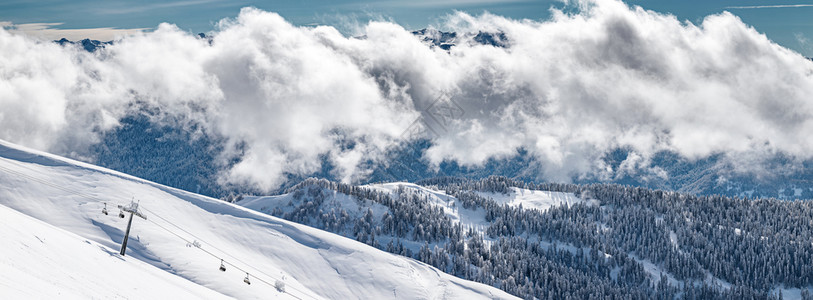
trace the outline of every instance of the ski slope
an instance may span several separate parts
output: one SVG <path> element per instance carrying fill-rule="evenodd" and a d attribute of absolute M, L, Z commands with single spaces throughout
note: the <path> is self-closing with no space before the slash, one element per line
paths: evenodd
<path fill-rule="evenodd" d="M 57 296 L 61 298 L 172 298 L 185 299 L 231 297 L 242 299 L 461 299 L 515 298 L 495 288 L 457 278 L 409 258 L 393 255 L 336 235 L 276 218 L 214 199 L 160 185 L 119 173 L 0 141 L 0 236 L 4 241 L 0 246 L 1 257 L 0 298 Z M 119 219 L 117 206 L 127 204 L 135 198 L 148 220 L 134 218 L 126 257 L 117 254 L 128 219 Z M 226 272 L 218 271 L 222 259 L 226 262 Z M 247 272 L 252 285 L 246 285 L 243 280 Z M 101 214 L 105 202 L 110 214 Z"/>
<path fill-rule="evenodd" d="M 103 299 L 130 298 L 154 299 L 165 298 L 187 299 L 191 298 L 212 299 L 226 299 L 224 295 L 152 266 L 137 259 L 119 257 L 117 250 L 109 248 L 43 222 L 0 204 L 0 239 L 4 242 L 0 265 L 0 297 L 8 299 L 35 299 L 52 298 L 85 299 L 98 298 Z"/>

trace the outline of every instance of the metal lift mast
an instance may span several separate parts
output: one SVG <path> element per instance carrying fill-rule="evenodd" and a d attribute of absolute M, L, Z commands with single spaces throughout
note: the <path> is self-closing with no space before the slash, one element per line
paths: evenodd
<path fill-rule="evenodd" d="M 129 220 L 127 226 L 121 248 L 120 253 L 123 257 L 125 255 L 127 244 L 132 223 L 133 219 L 133 214 L 146 220 L 146 216 L 141 213 L 138 209 L 138 203 L 132 202 L 126 206 L 118 205 L 118 208 L 122 211 L 119 215 L 122 219 L 124 216 L 123 212 L 129 212 L 130 214 Z"/>

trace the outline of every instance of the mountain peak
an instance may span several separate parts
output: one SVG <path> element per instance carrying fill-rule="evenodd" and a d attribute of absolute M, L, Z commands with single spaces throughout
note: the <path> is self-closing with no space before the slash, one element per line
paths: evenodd
<path fill-rule="evenodd" d="M 90 52 L 94 52 L 107 46 L 113 44 L 113 41 L 108 41 L 104 42 L 98 40 L 84 39 L 77 41 L 71 41 L 66 38 L 62 38 L 58 40 L 53 41 L 58 44 L 63 46 L 68 45 L 77 45 L 82 47 L 85 51 Z"/>

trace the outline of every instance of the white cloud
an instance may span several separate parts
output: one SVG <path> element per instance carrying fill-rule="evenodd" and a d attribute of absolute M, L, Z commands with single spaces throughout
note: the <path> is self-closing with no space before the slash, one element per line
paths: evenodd
<path fill-rule="evenodd" d="M 425 158 L 434 163 L 452 159 L 464 165 L 478 165 L 488 158 L 513 156 L 519 147 L 527 150 L 539 163 L 543 177 L 560 181 L 586 173 L 606 173 L 608 166 L 600 160 L 609 150 L 621 147 L 635 152 L 620 168 L 623 174 L 646 166 L 656 151 L 671 150 L 693 160 L 724 152 L 733 164 L 754 164 L 760 158 L 780 153 L 799 158 L 812 158 L 813 140 L 805 138 L 813 128 L 813 62 L 777 45 L 730 13 L 710 16 L 697 25 L 612 0 L 582 1 L 583 12 L 576 14 L 556 12 L 550 21 L 513 20 L 488 14 L 476 17 L 460 13 L 450 16 L 445 26 L 458 32 L 501 31 L 511 45 L 506 49 L 462 41 L 450 51 L 428 47 L 401 26 L 387 22 L 372 22 L 362 28 L 365 39 L 347 38 L 331 27 L 294 27 L 276 14 L 245 8 L 237 19 L 221 21 L 211 44 L 165 23 L 153 32 L 137 33 L 94 55 L 0 31 L 0 138 L 43 149 L 66 153 L 94 144 L 98 133 L 113 128 L 134 102 L 160 109 L 166 116 L 201 124 L 205 130 L 225 136 L 233 148 L 244 144 L 245 159 L 223 175 L 224 182 L 252 184 L 267 190 L 277 187 L 288 173 L 305 174 L 320 169 L 320 155 L 326 154 L 337 167 L 338 176 L 350 180 L 366 175 L 360 163 L 387 148 L 440 94 L 449 93 L 465 114 L 446 121 Z M 652 176 L 664 177 L 663 170 L 651 169 Z M 340 147 L 351 140 L 355 147 Z"/>

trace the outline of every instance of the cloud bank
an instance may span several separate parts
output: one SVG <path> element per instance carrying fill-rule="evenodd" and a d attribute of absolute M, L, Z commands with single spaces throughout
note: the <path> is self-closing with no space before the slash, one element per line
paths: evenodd
<path fill-rule="evenodd" d="M 77 156 L 97 141 L 100 134 L 115 128 L 121 118 L 145 107 L 159 113 L 160 120 L 225 137 L 232 153 L 240 151 L 243 160 L 222 173 L 223 184 L 249 184 L 264 190 L 272 190 L 284 182 L 286 174 L 307 174 L 320 169 L 323 155 L 336 167 L 337 176 L 349 181 L 365 178 L 364 161 L 382 159 L 379 153 L 411 135 L 404 134 L 442 94 L 464 113 L 443 120 L 439 130 L 433 130 L 433 144 L 423 155 L 433 165 L 448 160 L 475 167 L 490 158 L 512 157 L 520 148 L 532 154 L 540 164 L 542 179 L 559 181 L 586 174 L 610 174 L 617 172 L 600 159 L 612 149 L 625 148 L 634 152 L 619 168 L 645 168 L 652 154 L 666 149 L 693 160 L 722 153 L 744 168 L 778 152 L 801 160 L 813 157 L 813 139 L 806 138 L 813 128 L 813 63 L 797 53 L 777 45 L 730 13 L 708 16 L 698 25 L 612 0 L 578 1 L 579 13 L 554 12 L 550 21 L 513 20 L 490 14 L 475 16 L 459 13 L 449 16 L 442 29 L 465 33 L 450 50 L 430 46 L 397 24 L 373 21 L 363 28 L 364 38 L 347 37 L 331 26 L 295 27 L 274 13 L 247 8 L 235 19 L 220 21 L 209 42 L 166 23 L 154 30 L 127 37 L 94 54 L 0 30 L 0 138 L 36 148 Z M 503 33 L 505 49 L 471 41 L 477 32 Z"/>

